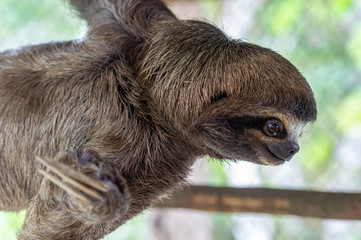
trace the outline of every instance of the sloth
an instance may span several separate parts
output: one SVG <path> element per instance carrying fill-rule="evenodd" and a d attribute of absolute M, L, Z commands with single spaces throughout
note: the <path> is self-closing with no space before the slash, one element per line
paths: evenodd
<path fill-rule="evenodd" d="M 69 0 L 71 4 L 88 24 L 88 32 L 82 40 L 48 43 L 0 52 L 0 209 L 7 211 L 27 210 L 25 221 L 18 235 L 18 239 L 98 239 L 109 233 L 184 183 L 191 166 L 198 157 L 207 155 L 222 160 L 243 160 L 265 165 L 278 165 L 290 160 L 299 150 L 298 140 L 304 126 L 316 119 L 317 111 L 313 93 L 307 81 L 289 61 L 271 50 L 249 43 L 227 37 L 220 29 L 210 23 L 194 20 L 178 20 L 161 0 Z"/>

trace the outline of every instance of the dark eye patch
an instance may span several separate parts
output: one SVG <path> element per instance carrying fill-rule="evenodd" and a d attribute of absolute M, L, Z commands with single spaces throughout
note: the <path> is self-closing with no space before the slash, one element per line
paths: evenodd
<path fill-rule="evenodd" d="M 241 117 L 227 118 L 227 123 L 229 127 L 233 130 L 237 132 L 242 132 L 246 129 L 257 129 L 261 131 L 268 136 L 271 136 L 266 134 L 264 130 L 264 126 L 271 121 L 275 121 L 282 122 L 278 119 L 272 118 L 261 118 L 257 117 L 245 116 L 246 117 Z M 272 136 L 278 138 L 282 138 L 286 137 L 287 133 L 286 132 L 284 128 L 282 134 Z"/>
<path fill-rule="evenodd" d="M 228 120 L 228 124 L 232 129 L 237 131 L 241 131 L 245 128 L 258 128 L 256 129 L 262 128 L 263 125 L 265 121 L 264 119 L 255 117 L 236 117 L 234 118 L 229 118 Z"/>

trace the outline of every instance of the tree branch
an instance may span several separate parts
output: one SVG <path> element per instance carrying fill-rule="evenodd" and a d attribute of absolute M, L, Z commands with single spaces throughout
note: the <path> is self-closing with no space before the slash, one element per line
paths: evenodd
<path fill-rule="evenodd" d="M 161 203 L 156 204 L 155 207 L 162 208 L 181 208 L 202 210 L 209 211 L 232 212 L 250 212 L 259 213 L 286 214 L 307 217 L 356 220 L 361 220 L 361 193 L 346 193 L 326 192 L 276 189 L 256 188 L 240 188 L 220 187 L 198 186 L 188 186 L 181 191 L 176 193 L 170 198 L 165 200 Z"/>

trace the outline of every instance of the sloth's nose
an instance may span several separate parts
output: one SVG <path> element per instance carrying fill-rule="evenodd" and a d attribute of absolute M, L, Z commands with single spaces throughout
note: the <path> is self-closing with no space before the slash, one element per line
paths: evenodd
<path fill-rule="evenodd" d="M 300 148 L 298 144 L 294 142 L 291 143 L 286 147 L 284 156 L 286 157 L 284 158 L 290 158 L 287 160 L 290 160 L 298 151 L 299 153 Z"/>
<path fill-rule="evenodd" d="M 297 142 L 291 141 L 286 141 L 288 142 L 283 142 L 275 143 L 268 145 L 268 148 L 276 157 L 281 159 L 285 161 L 289 161 L 300 149 L 300 148 Z"/>

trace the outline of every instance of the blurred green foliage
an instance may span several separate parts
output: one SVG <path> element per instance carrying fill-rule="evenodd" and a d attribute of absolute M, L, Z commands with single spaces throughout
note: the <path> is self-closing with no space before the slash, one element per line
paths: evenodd
<path fill-rule="evenodd" d="M 78 38 L 84 35 L 86 27 L 84 22 L 78 18 L 73 10 L 68 6 L 67 2 L 58 0 L 54 1 L 46 1 L 24 0 L 19 1 L 7 0 L 0 0 L 0 49 L 13 48 L 32 43 L 62 40 L 69 40 Z"/>

